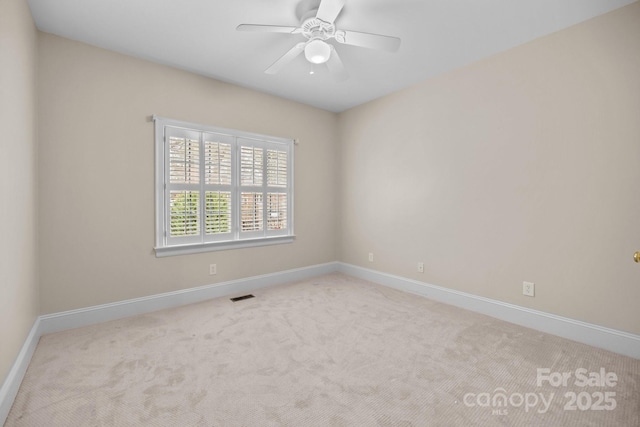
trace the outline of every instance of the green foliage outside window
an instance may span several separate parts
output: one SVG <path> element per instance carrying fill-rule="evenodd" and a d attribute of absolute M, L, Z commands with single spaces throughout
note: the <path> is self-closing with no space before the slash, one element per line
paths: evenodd
<path fill-rule="evenodd" d="M 171 220 L 171 237 L 177 237 L 197 235 L 200 233 L 199 203 L 200 193 L 196 191 L 181 191 L 179 192 L 171 192 L 170 210 Z M 226 192 L 207 191 L 205 195 L 205 232 L 209 235 L 213 234 L 228 233 L 231 231 L 230 193 Z"/>

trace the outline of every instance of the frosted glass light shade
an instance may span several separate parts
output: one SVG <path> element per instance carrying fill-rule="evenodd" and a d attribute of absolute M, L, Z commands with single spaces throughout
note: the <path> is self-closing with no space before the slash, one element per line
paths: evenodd
<path fill-rule="evenodd" d="M 326 62 L 329 58 L 331 53 L 331 49 L 328 44 L 321 40 L 313 40 L 307 44 L 304 51 L 306 59 L 310 62 L 316 64 L 321 64 Z"/>

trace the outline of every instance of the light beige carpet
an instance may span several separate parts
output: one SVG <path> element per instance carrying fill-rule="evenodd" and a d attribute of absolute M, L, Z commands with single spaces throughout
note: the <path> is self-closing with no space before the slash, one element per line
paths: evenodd
<path fill-rule="evenodd" d="M 640 361 L 625 357 L 342 275 L 334 274 L 306 281 L 255 291 L 255 298 L 233 303 L 226 298 L 42 336 L 5 426 L 473 426 L 640 426 Z M 538 367 L 553 381 L 569 373 L 566 384 L 544 381 L 538 386 Z M 603 368 L 609 385 L 595 385 Z M 582 377 L 592 377 L 594 382 L 582 386 Z"/>

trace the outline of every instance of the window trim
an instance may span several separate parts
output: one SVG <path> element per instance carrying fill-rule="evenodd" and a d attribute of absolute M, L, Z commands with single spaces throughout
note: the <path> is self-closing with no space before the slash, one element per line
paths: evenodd
<path fill-rule="evenodd" d="M 270 136 L 171 119 L 153 115 L 155 138 L 155 249 L 156 257 L 161 257 L 205 252 L 290 243 L 295 239 L 294 228 L 294 141 L 290 139 Z M 288 197 L 287 212 L 287 230 L 284 234 L 272 235 L 266 230 L 267 222 L 263 224 L 266 235 L 256 238 L 248 237 L 231 240 L 217 241 L 209 241 L 193 243 L 168 244 L 166 236 L 167 231 L 168 205 L 166 198 L 167 178 L 166 173 L 168 162 L 166 154 L 165 135 L 165 126 L 198 132 L 222 134 L 234 138 L 234 148 L 240 148 L 240 140 L 251 140 L 258 141 L 264 145 L 265 158 L 269 146 L 285 144 L 289 153 L 287 165 L 288 171 L 286 193 Z M 237 167 L 240 161 L 236 161 L 233 166 L 235 177 L 232 191 L 235 192 L 235 200 L 239 201 L 241 187 L 238 176 L 240 172 Z M 239 227 L 240 211 L 240 206 L 239 202 L 231 209 L 236 211 L 234 227 Z M 199 211 L 202 216 L 200 220 L 204 223 L 204 211 Z M 265 175 L 265 196 L 268 192 Z M 234 153 L 234 159 L 238 157 L 238 153 Z"/>

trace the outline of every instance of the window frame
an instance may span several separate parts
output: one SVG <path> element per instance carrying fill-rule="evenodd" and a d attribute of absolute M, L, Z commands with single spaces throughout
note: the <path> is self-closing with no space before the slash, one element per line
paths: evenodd
<path fill-rule="evenodd" d="M 154 115 L 155 149 L 155 254 L 159 257 L 288 243 L 294 241 L 294 160 L 294 140 L 265 135 L 166 118 Z M 175 184 L 169 182 L 170 161 L 168 135 L 192 134 L 192 132 L 199 134 L 199 184 Z M 170 237 L 170 191 L 199 191 L 198 213 L 199 217 L 199 235 L 191 237 Z M 204 147 L 207 134 L 215 134 L 231 145 L 231 164 L 232 172 L 231 185 L 213 184 L 206 183 L 204 170 L 205 162 Z M 230 238 L 226 239 L 205 233 L 206 195 L 208 191 L 219 191 L 223 189 L 231 191 L 231 232 L 227 234 Z M 247 186 L 241 184 L 241 148 L 248 144 L 263 150 L 262 178 L 263 182 L 261 186 Z M 248 191 L 262 193 L 262 231 L 256 232 L 241 231 L 241 193 Z M 267 173 L 268 163 L 268 150 L 275 150 L 287 152 L 286 167 L 286 185 L 278 187 L 269 186 Z M 268 194 L 286 194 L 286 228 L 269 230 L 268 213 Z M 187 190 L 197 186 L 197 190 Z"/>

